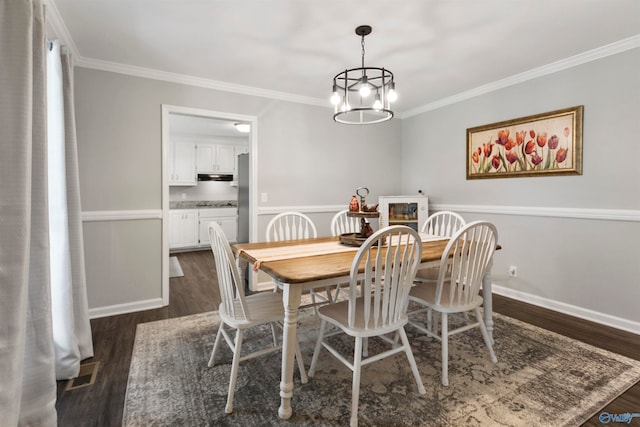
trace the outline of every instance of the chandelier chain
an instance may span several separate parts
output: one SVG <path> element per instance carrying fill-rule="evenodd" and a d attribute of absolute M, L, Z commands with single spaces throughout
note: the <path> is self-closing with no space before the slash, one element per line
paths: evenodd
<path fill-rule="evenodd" d="M 362 51 L 361 56 L 362 54 L 361 66 L 362 68 L 366 67 L 364 66 L 365 48 L 365 35 L 362 35 L 361 38 L 361 47 Z"/>

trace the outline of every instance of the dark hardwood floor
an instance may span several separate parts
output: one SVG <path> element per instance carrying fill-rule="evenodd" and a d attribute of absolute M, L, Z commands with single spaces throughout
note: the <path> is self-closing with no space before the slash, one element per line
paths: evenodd
<path fill-rule="evenodd" d="M 65 392 L 66 381 L 58 383 L 58 398 L 57 405 L 59 426 L 120 426 L 121 422 L 131 356 L 137 324 L 200 313 L 217 309 L 219 302 L 219 295 L 215 278 L 215 267 L 211 251 L 177 253 L 185 277 L 170 279 L 170 305 L 164 308 L 91 320 L 95 357 L 84 362 L 100 361 L 100 366 L 95 384 Z M 494 311 L 619 354 L 635 359 L 640 361 L 640 336 L 495 295 L 494 300 Z M 640 412 L 640 382 L 601 410 L 614 414 Z M 584 426 L 603 426 L 596 413 Z M 632 425 L 640 424 L 640 419 L 634 418 Z"/>
<path fill-rule="evenodd" d="M 212 252 L 208 251 L 186 252 L 177 254 L 184 273 L 183 277 L 170 279 L 170 305 L 162 308 L 96 319 L 91 320 L 94 348 L 94 357 L 82 362 L 100 361 L 100 367 L 94 384 L 83 388 L 65 391 L 67 381 L 58 381 L 58 398 L 56 407 L 58 412 L 58 425 L 62 427 L 73 426 L 120 426 L 121 422 L 128 377 L 129 368 L 137 324 L 178 317 L 216 310 L 220 301 Z"/>

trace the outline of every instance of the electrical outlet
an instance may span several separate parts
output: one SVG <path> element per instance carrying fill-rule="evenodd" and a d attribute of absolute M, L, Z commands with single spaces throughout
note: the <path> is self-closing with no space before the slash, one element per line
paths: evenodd
<path fill-rule="evenodd" d="M 517 277 L 517 266 L 509 266 L 509 276 L 512 277 Z"/>

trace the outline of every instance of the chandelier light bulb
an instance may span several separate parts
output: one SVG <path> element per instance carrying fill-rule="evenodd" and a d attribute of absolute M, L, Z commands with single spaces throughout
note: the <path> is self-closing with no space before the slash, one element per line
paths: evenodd
<path fill-rule="evenodd" d="M 341 99 L 340 94 L 339 96 L 338 92 L 334 91 L 330 99 L 332 105 L 337 105 L 340 103 Z"/>
<path fill-rule="evenodd" d="M 389 86 L 389 91 L 387 97 L 388 101 L 390 102 L 394 102 L 397 100 L 398 96 L 396 91 L 395 90 L 395 83 L 393 82 L 391 82 Z"/>
<path fill-rule="evenodd" d="M 368 79 L 366 75 L 364 75 L 361 80 L 359 91 L 360 96 L 364 97 L 365 98 L 369 96 L 371 92 L 371 88 L 368 82 Z"/>
<path fill-rule="evenodd" d="M 381 99 L 379 94 L 376 94 L 375 99 L 375 100 L 372 107 L 376 110 L 378 110 L 382 109 L 382 104 Z"/>

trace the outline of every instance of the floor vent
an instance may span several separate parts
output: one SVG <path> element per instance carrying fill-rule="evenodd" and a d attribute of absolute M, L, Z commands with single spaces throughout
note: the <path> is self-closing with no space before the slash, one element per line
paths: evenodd
<path fill-rule="evenodd" d="M 80 388 L 94 384 L 97 374 L 99 367 L 100 362 L 90 362 L 92 363 L 81 364 L 79 373 L 78 377 L 71 379 L 66 386 L 65 390 L 71 390 Z"/>

